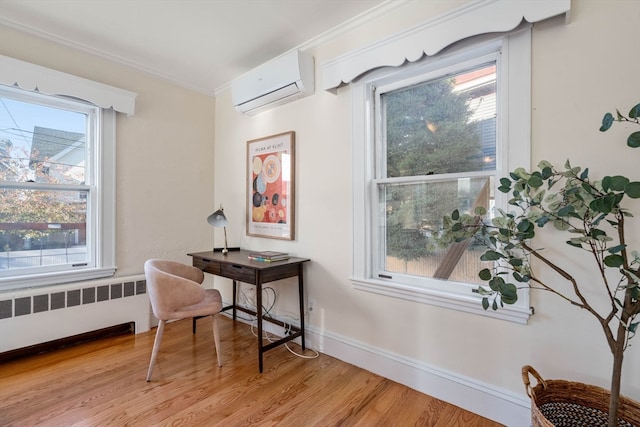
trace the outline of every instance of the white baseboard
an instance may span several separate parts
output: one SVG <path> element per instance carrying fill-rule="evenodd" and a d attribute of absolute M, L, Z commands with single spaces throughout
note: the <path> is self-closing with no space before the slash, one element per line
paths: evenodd
<path fill-rule="evenodd" d="M 423 393 L 510 427 L 522 427 L 531 425 L 530 399 L 526 396 L 500 389 L 488 384 L 408 358 L 385 350 L 360 343 L 349 338 L 306 326 L 305 346 L 389 379 Z M 263 325 L 264 330 L 277 336 L 284 336 L 283 328 L 265 321 Z M 238 319 L 247 323 L 252 322 Z M 300 343 L 298 338 L 294 342 Z"/>
<path fill-rule="evenodd" d="M 306 340 L 309 346 L 323 353 L 372 372 L 421 392 L 510 427 L 531 426 L 530 399 L 525 395 L 519 395 L 461 375 L 389 352 L 385 350 L 360 343 L 339 335 L 306 327 Z"/>

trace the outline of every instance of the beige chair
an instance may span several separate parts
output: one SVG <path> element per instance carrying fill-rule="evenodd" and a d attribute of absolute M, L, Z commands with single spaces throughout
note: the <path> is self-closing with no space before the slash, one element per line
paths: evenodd
<path fill-rule="evenodd" d="M 219 366 L 222 366 L 220 348 L 220 342 L 218 330 L 217 317 L 222 308 L 221 296 L 218 290 L 212 289 L 205 290 L 201 285 L 204 279 L 204 274 L 200 269 L 173 261 L 152 259 L 145 262 L 144 267 L 148 291 L 154 315 L 159 319 L 156 335 L 146 380 L 150 382 L 162 338 L 166 321 L 198 316 L 212 316 L 214 342 Z"/>

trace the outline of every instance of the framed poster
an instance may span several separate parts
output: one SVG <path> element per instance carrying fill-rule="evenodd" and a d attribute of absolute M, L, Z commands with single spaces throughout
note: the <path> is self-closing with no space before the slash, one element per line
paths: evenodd
<path fill-rule="evenodd" d="M 294 149 L 295 137 L 295 131 L 288 132 L 248 141 L 247 146 L 247 235 L 261 237 L 286 240 L 294 240 L 295 220 L 294 210 L 295 202 L 295 153 Z"/>

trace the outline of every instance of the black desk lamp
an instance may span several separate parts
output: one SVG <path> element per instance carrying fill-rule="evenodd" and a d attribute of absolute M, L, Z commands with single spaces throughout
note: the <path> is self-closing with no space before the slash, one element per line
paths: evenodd
<path fill-rule="evenodd" d="M 222 250 L 222 255 L 227 255 L 228 251 L 227 243 L 227 239 L 226 226 L 228 222 L 226 217 L 224 211 L 222 204 L 221 204 L 219 209 L 213 213 L 207 218 L 207 222 L 214 227 L 224 227 L 224 247 Z M 215 252 L 215 246 L 214 249 Z"/>

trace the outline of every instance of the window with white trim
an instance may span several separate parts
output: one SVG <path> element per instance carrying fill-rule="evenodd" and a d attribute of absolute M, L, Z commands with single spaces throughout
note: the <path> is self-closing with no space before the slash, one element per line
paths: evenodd
<path fill-rule="evenodd" d="M 103 111 L 97 107 L 81 101 L 31 92 L 9 87 L 1 87 L 0 95 L 0 278 L 20 282 L 22 278 L 28 281 L 46 276 L 52 279 L 55 275 L 65 282 L 75 271 L 84 272 L 102 267 L 100 245 L 110 233 L 102 233 L 103 220 L 99 214 L 104 201 L 101 197 L 100 173 L 106 171 L 100 166 L 112 164 L 112 159 L 107 160 L 106 147 L 113 146 L 113 132 L 106 130 L 104 116 L 114 116 L 113 111 Z"/>
<path fill-rule="evenodd" d="M 475 290 L 481 281 L 476 274 L 484 267 L 478 256 L 485 251 L 472 245 L 442 250 L 435 245 L 431 236 L 441 228 L 442 216 L 455 210 L 472 212 L 475 206 L 482 205 L 490 211 L 496 207 L 507 208 L 505 196 L 495 190 L 499 178 L 518 166 L 529 167 L 530 89 L 530 30 L 526 29 L 501 37 L 476 37 L 416 63 L 374 72 L 352 85 L 354 117 L 354 285 L 357 289 L 523 322 L 528 318 L 528 294 L 522 290 L 517 304 L 496 312 L 483 310 Z"/>
<path fill-rule="evenodd" d="M 133 114 L 137 94 L 0 55 L 0 201 L 0 290 L 47 285 L 112 276 L 115 272 L 115 139 L 116 111 Z"/>

